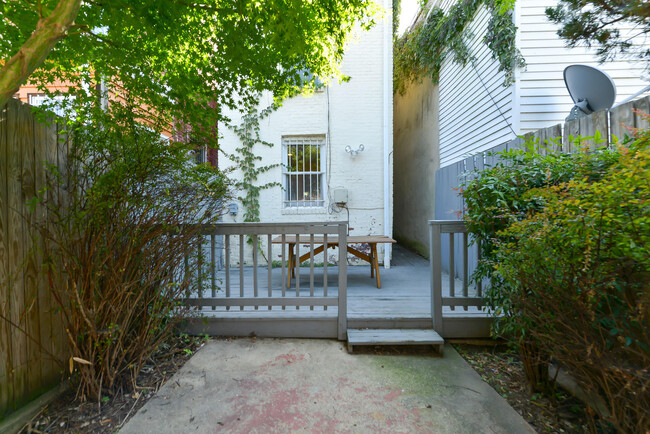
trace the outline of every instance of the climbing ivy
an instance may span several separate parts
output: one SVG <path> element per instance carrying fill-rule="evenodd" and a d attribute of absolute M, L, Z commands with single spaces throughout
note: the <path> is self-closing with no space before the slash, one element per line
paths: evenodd
<path fill-rule="evenodd" d="M 447 56 L 452 54 L 454 62 L 464 65 L 473 59 L 466 42 L 473 35 L 468 26 L 482 5 L 488 8 L 490 15 L 487 31 L 483 41 L 491 51 L 492 57 L 499 62 L 499 71 L 505 71 L 505 86 L 513 82 L 515 68 L 525 66 L 525 60 L 516 46 L 515 38 L 517 29 L 512 18 L 513 0 L 458 0 L 446 14 L 441 8 L 434 6 L 428 13 L 428 18 L 420 21 L 409 32 L 394 41 L 394 92 L 403 94 L 408 84 L 420 80 L 426 76 L 430 76 L 434 83 L 438 82 L 440 69 Z"/>
<path fill-rule="evenodd" d="M 260 210 L 259 201 L 260 191 L 276 186 L 281 186 L 280 182 L 271 182 L 261 185 L 256 185 L 259 175 L 279 166 L 279 164 L 274 164 L 258 166 L 257 162 L 262 160 L 262 157 L 253 152 L 253 148 L 258 144 L 269 147 L 273 147 L 273 143 L 267 142 L 261 139 L 259 122 L 275 110 L 278 106 L 274 104 L 260 111 L 255 108 L 251 108 L 244 114 L 240 125 L 230 127 L 240 140 L 241 144 L 228 158 L 237 165 L 242 172 L 242 177 L 233 183 L 236 189 L 241 193 L 238 199 L 245 209 L 244 216 L 244 222 L 260 222 Z"/>

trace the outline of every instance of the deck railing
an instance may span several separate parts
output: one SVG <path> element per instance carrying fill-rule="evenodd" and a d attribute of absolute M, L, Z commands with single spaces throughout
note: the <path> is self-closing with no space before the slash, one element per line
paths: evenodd
<path fill-rule="evenodd" d="M 434 330 L 441 332 L 443 328 L 443 320 L 442 313 L 444 305 L 453 310 L 460 306 L 466 311 L 470 307 L 476 307 L 480 308 L 484 306 L 482 282 L 478 282 L 472 295 L 470 295 L 469 256 L 469 238 L 464 221 L 438 220 L 429 220 L 431 277 L 431 296 L 433 324 Z M 449 295 L 443 295 L 442 248 L 443 238 L 442 234 L 448 234 L 447 240 L 449 248 L 449 273 L 448 277 Z M 456 245 L 455 234 L 462 234 L 460 246 L 462 250 L 462 272 L 460 278 L 462 282 L 457 295 L 456 281 L 455 252 Z M 480 244 L 478 250 L 478 257 L 480 260 Z"/>
<path fill-rule="evenodd" d="M 198 234 L 196 247 L 188 251 L 186 262 L 197 260 L 199 266 L 186 268 L 199 270 L 196 276 L 183 276 L 195 282 L 196 292 L 186 299 L 188 305 L 210 310 L 239 311 L 258 311 L 263 310 L 286 311 L 307 308 L 311 311 L 336 306 L 338 310 L 338 333 L 340 339 L 344 339 L 347 328 L 347 239 L 347 222 L 330 222 L 326 223 L 242 223 L 205 225 Z M 317 279 L 314 250 L 322 243 L 315 242 L 316 237 L 323 239 L 323 245 L 327 245 L 328 238 L 338 237 L 338 279 L 336 291 L 330 291 L 328 277 L 328 248 L 323 251 L 322 278 Z M 295 257 L 300 258 L 301 244 L 309 249 L 309 271 L 308 282 L 302 283 L 301 264 L 296 259 L 289 263 L 290 240 L 299 240 L 308 236 L 309 242 L 295 244 Z M 288 279 L 291 272 L 295 273 L 295 279 Z M 220 256 L 223 260 L 223 267 L 219 268 Z M 204 254 L 209 243 L 209 254 Z M 210 281 L 208 286 L 205 281 L 208 276 Z M 274 261 L 278 256 L 281 262 Z M 209 262 L 204 264 L 206 256 Z M 223 249 L 221 256 L 218 249 Z"/>

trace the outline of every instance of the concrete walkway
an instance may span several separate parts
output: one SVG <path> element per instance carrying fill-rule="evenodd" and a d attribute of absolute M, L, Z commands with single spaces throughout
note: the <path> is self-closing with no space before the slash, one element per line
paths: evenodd
<path fill-rule="evenodd" d="M 343 343 L 331 340 L 239 339 L 235 340 L 213 340 L 204 347 L 126 424 L 120 433 L 213 433 L 358 432 L 389 433 L 425 432 L 446 433 L 518 433 L 535 432 L 448 344 L 441 359 L 433 351 L 402 355 L 348 354 Z"/>

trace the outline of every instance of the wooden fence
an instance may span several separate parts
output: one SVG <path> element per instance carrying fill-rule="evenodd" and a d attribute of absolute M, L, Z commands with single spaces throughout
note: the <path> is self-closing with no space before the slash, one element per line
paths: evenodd
<path fill-rule="evenodd" d="M 615 107 L 608 111 L 604 110 L 579 119 L 556 125 L 526 134 L 523 139 L 519 138 L 498 145 L 483 152 L 477 153 L 450 165 L 437 170 L 435 176 L 435 220 L 461 220 L 464 207 L 463 199 L 458 194 L 459 185 L 475 173 L 495 164 L 498 157 L 492 154 L 509 149 L 520 148 L 525 139 L 534 138 L 543 144 L 547 140 L 561 144 L 549 146 L 551 151 L 560 152 L 575 152 L 570 136 L 591 137 L 598 131 L 604 142 L 598 146 L 603 146 L 613 142 L 614 137 L 620 140 L 632 134 L 633 129 L 650 129 L 650 123 L 641 113 L 650 113 L 650 95 Z M 455 261 L 450 261 L 455 267 L 452 274 L 459 277 L 463 272 L 464 263 L 461 256 L 461 248 L 450 251 L 455 255 Z M 448 272 L 450 249 L 448 243 L 443 243 L 441 249 L 443 271 Z M 469 273 L 474 271 L 478 253 L 475 246 L 471 246 L 468 253 Z M 462 234 L 454 235 L 456 247 L 462 245 Z M 593 141 L 587 144 L 596 146 Z"/>
<path fill-rule="evenodd" d="M 57 124 L 38 121 L 28 106 L 12 99 L 0 112 L 0 314 L 7 319 L 0 319 L 0 419 L 51 387 L 59 383 L 63 374 L 59 364 L 55 363 L 55 359 L 64 359 L 66 344 L 64 330 L 44 278 L 41 272 L 43 263 L 42 244 L 30 229 L 34 223 L 47 221 L 47 209 L 31 200 L 46 186 L 46 163 L 61 167 L 67 151 L 67 138 L 57 130 Z"/>

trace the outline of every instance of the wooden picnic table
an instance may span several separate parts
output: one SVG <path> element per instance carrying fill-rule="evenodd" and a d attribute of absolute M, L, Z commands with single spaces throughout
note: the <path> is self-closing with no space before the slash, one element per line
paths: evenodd
<path fill-rule="evenodd" d="M 346 236 L 347 252 L 371 264 L 370 276 L 371 278 L 376 276 L 377 288 L 381 288 L 377 252 L 377 244 L 382 243 L 396 243 L 395 239 L 382 235 L 370 235 L 366 236 Z M 292 271 L 288 273 L 287 283 L 290 287 L 292 275 L 295 277 L 295 269 L 303 262 L 311 257 L 312 253 L 310 251 L 300 256 L 296 262 L 296 254 L 294 250 L 296 243 L 296 236 L 286 235 L 284 240 L 289 246 L 288 268 Z M 314 236 L 313 241 L 314 248 L 313 253 L 314 256 L 325 250 L 325 240 L 323 236 Z M 366 254 L 352 247 L 351 244 L 370 244 L 370 255 Z M 338 236 L 327 236 L 327 249 L 338 247 Z M 310 236 L 299 236 L 298 243 L 311 245 L 312 241 Z M 272 244 L 282 244 L 283 240 L 282 236 L 278 236 L 272 240 Z M 325 261 L 327 259 L 325 254 Z"/>

